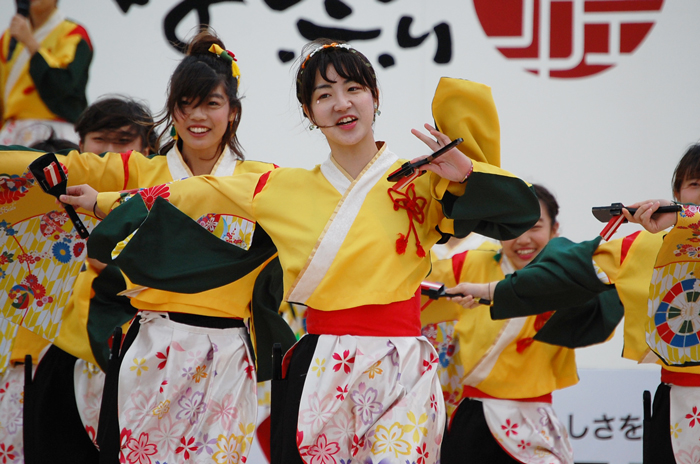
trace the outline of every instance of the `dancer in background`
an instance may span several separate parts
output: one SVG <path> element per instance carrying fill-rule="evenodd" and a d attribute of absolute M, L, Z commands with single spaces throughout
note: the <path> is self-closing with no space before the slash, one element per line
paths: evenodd
<path fill-rule="evenodd" d="M 2 114 L 0 121 L 0 145 L 20 145 L 27 146 L 49 137 L 52 132 L 57 138 L 79 142 L 72 125 L 87 106 L 85 91 L 88 79 L 88 72 L 93 54 L 91 41 L 85 29 L 77 23 L 67 19 L 57 7 L 58 0 L 32 0 L 29 4 L 28 18 L 18 13 L 11 19 L 9 27 L 0 39 L 0 107 Z"/>
<path fill-rule="evenodd" d="M 649 439 L 645 444 L 645 462 L 686 462 L 699 452 L 697 432 L 693 420 L 697 407 L 700 370 L 693 340 L 696 330 L 692 315 L 697 313 L 697 301 L 694 295 L 694 278 L 686 273 L 693 272 L 696 237 L 697 204 L 700 200 L 700 145 L 693 145 L 686 152 L 674 171 L 672 189 L 675 199 L 685 205 L 678 214 L 677 233 L 665 233 L 662 228 L 675 222 L 667 216 L 650 218 L 660 203 L 642 202 L 635 218 L 625 212 L 627 219 L 643 223 L 649 230 L 634 233 L 626 237 L 601 244 L 601 237 L 577 244 L 563 239 L 554 239 L 528 267 L 498 282 L 487 284 L 461 284 L 447 291 L 471 295 L 461 300 L 464 305 L 473 306 L 473 297 L 492 297 L 494 305 L 490 311 L 493 319 L 539 314 L 547 301 L 561 318 L 570 318 L 570 329 L 562 338 L 606 324 L 615 318 L 610 315 L 617 312 L 617 303 L 609 297 L 615 291 L 624 306 L 625 323 L 623 357 L 636 361 L 662 364 L 661 383 L 655 394 Z M 589 313 L 585 326 L 570 316 L 572 307 L 597 298 L 601 303 L 597 311 Z M 684 344 L 680 348 L 674 339 L 677 335 Z M 672 309 L 679 306 L 686 310 Z"/>
<path fill-rule="evenodd" d="M 99 99 L 92 104 L 80 115 L 75 124 L 75 130 L 80 138 L 79 151 L 99 154 L 108 152 L 119 153 L 126 153 L 135 151 L 147 156 L 158 153 L 158 138 L 151 113 L 146 105 L 130 97 L 119 95 L 108 95 Z"/>
<path fill-rule="evenodd" d="M 558 419 L 552 407 L 552 392 L 578 383 L 574 350 L 533 340 L 552 313 L 546 312 L 539 315 L 505 320 L 492 320 L 487 307 L 482 306 L 466 311 L 454 302 L 439 300 L 425 305 L 420 318 L 425 323 L 456 319 L 452 343 L 438 349 L 441 362 L 440 375 L 446 402 L 448 425 L 441 451 L 441 462 L 445 464 L 477 462 L 502 463 L 573 463 L 573 453 L 565 427 Z M 500 247 L 490 245 L 456 254 L 452 258 L 434 262 L 429 278 L 453 287 L 460 282 L 493 282 L 522 269 L 558 234 L 557 216 L 559 207 L 553 195 L 544 186 L 532 184 L 541 207 L 540 219 L 532 228 L 515 239 L 502 241 Z M 434 342 L 437 328 L 424 327 L 423 332 Z"/>
<path fill-rule="evenodd" d="M 696 318 L 700 310 L 697 297 L 697 258 L 700 194 L 700 143 L 689 147 L 675 169 L 672 182 L 674 199 L 682 205 L 682 210 L 677 213 L 655 213 L 660 206 L 668 206 L 675 203 L 667 200 L 653 200 L 631 205 L 638 208 L 634 216 L 624 209 L 624 216 L 631 222 L 640 223 L 649 233 L 666 235 L 656 257 L 649 295 L 649 314 L 646 324 L 646 340 L 652 352 L 650 357 L 663 360 L 660 383 L 654 398 L 652 411 L 650 441 L 647 448 L 652 462 L 687 462 L 700 455 L 700 434 L 691 422 L 700 405 L 700 358 L 697 354 L 698 326 Z"/>
<path fill-rule="evenodd" d="M 435 367 L 435 351 L 420 333 L 418 286 L 430 269 L 429 249 L 446 235 L 464 236 L 473 230 L 501 239 L 511 239 L 530 228 L 539 216 L 539 203 L 526 184 L 505 171 L 474 160 L 454 148 L 424 167 L 430 174 L 394 183 L 386 178 L 405 163 L 374 137 L 373 122 L 379 106 L 379 94 L 374 70 L 365 56 L 349 45 L 321 39 L 308 47 L 297 73 L 297 97 L 307 119 L 324 134 L 331 151 L 329 159 L 312 170 L 279 168 L 266 174 L 227 179 L 207 177 L 189 179 L 160 187 L 159 197 L 147 203 L 138 194 L 125 202 L 120 194 L 88 195 L 64 200 L 107 213 L 119 203 L 91 238 L 91 257 L 115 262 L 135 284 L 162 286 L 165 281 L 194 292 L 227 282 L 229 269 L 261 252 L 255 242 L 261 225 L 277 247 L 284 274 L 286 301 L 307 305 L 306 324 L 308 332 L 285 357 L 283 379 L 273 381 L 272 432 L 272 463 L 314 462 L 325 459 L 379 462 L 386 458 L 436 463 L 444 422 L 444 406 Z M 447 80 L 445 84 L 468 94 L 469 111 L 458 116 L 467 122 L 462 149 L 472 157 L 483 159 L 482 149 L 497 133 L 498 121 L 489 88 L 475 82 Z M 247 220 L 255 230 L 247 250 L 216 240 L 189 219 L 209 214 L 230 214 Z M 426 124 L 430 137 L 419 131 L 412 132 L 433 151 L 449 143 L 450 138 Z M 171 237 L 154 236 L 156 230 L 175 221 L 187 245 L 183 248 Z M 169 255 L 188 266 L 153 266 Z M 130 235 L 128 245 L 111 250 Z M 133 218 L 128 228 L 120 219 Z"/>

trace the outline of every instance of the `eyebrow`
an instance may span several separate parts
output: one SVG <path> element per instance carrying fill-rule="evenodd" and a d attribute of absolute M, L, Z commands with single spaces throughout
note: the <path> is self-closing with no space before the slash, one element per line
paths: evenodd
<path fill-rule="evenodd" d="M 328 83 L 324 83 L 318 85 L 313 88 L 313 91 L 315 91 L 322 88 L 330 88 L 332 84 Z M 356 82 L 352 79 L 348 79 L 345 79 L 344 84 L 349 84 L 347 83 Z M 328 82 L 330 81 L 325 81 Z"/>
<path fill-rule="evenodd" d="M 219 97 L 217 98 L 225 99 L 225 96 L 221 94 L 217 93 L 213 93 L 209 95 L 210 98 L 214 98 Z"/>

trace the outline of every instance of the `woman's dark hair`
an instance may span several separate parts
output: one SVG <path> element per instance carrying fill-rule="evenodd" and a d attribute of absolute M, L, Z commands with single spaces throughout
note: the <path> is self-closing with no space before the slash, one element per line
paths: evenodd
<path fill-rule="evenodd" d="M 83 111 L 75 123 L 74 128 L 83 143 L 88 133 L 108 130 L 115 131 L 127 126 L 132 129 L 131 134 L 141 138 L 143 148 L 149 148 L 152 154 L 157 152 L 158 140 L 154 128 L 154 121 L 149 109 L 145 104 L 126 96 L 118 95 L 113 95 L 99 99 Z"/>
<path fill-rule="evenodd" d="M 551 221 L 552 228 L 557 221 L 557 217 L 559 210 L 559 206 L 553 194 L 547 189 L 543 186 L 539 184 L 532 184 L 532 186 L 538 199 L 544 205 L 548 215 Z"/>
<path fill-rule="evenodd" d="M 48 138 L 34 143 L 28 148 L 30 148 L 47 152 L 53 152 L 53 153 L 65 150 L 79 150 L 79 146 L 73 142 L 68 140 L 57 138 L 54 130 L 51 128 L 51 132 Z"/>
<path fill-rule="evenodd" d="M 230 62 L 209 51 L 210 46 L 216 44 L 225 50 L 223 42 L 210 30 L 206 30 L 199 33 L 188 45 L 185 58 L 179 64 L 172 75 L 169 83 L 165 114 L 156 124 L 170 126 L 176 111 L 182 111 L 183 101 L 190 102 L 196 107 L 205 102 L 207 98 L 216 87 L 221 84 L 224 88 L 230 110 L 236 112 L 233 121 L 228 126 L 219 147 L 220 154 L 227 144 L 232 152 L 240 159 L 244 159 L 241 147 L 236 134 L 240 121 L 242 109 L 241 103 L 238 93 L 238 79 L 233 76 Z M 175 142 L 171 141 L 162 148 L 161 153 L 167 153 L 172 147 Z M 167 131 L 163 131 L 161 137 L 165 136 Z"/>
<path fill-rule="evenodd" d="M 367 58 L 360 52 L 352 48 L 334 46 L 330 44 L 342 44 L 342 42 L 321 38 L 306 45 L 303 50 L 301 56 L 302 61 L 297 72 L 296 87 L 296 93 L 299 103 L 311 111 L 311 103 L 317 70 L 321 77 L 330 82 L 327 75 L 328 68 L 331 64 L 341 78 L 353 81 L 370 90 L 375 100 L 378 100 L 379 93 L 375 71 Z M 305 116 L 313 122 L 313 115 L 305 112 Z M 309 57 L 310 53 L 314 55 Z"/>
<path fill-rule="evenodd" d="M 674 171 L 672 183 L 673 194 L 676 198 L 680 192 L 683 182 L 688 179 L 700 179 L 700 143 L 698 144 L 694 144 L 689 147 L 679 162 Z"/>

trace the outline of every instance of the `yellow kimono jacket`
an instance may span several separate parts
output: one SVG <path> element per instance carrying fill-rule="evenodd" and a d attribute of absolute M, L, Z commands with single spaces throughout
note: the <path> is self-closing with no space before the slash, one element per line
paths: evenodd
<path fill-rule="evenodd" d="M 161 197 L 145 203 L 142 196 L 134 197 L 111 213 L 122 223 L 130 222 L 132 227 L 120 229 L 107 218 L 91 240 L 90 255 L 98 259 L 112 259 L 134 283 L 150 286 L 178 285 L 192 292 L 227 282 L 226 266 L 259 250 L 255 245 L 256 229 L 244 248 L 212 242 L 210 251 L 197 239 L 201 247 L 177 248 L 177 240 L 160 240 L 157 245 L 147 237 L 172 218 L 183 217 L 178 223 L 187 226 L 186 216 L 197 219 L 209 214 L 227 214 L 251 224 L 250 229 L 261 225 L 277 247 L 284 276 L 285 299 L 323 311 L 333 311 L 371 304 L 384 304 L 411 299 L 430 269 L 430 258 L 419 251 L 418 244 L 427 250 L 447 233 L 465 234 L 475 229 L 495 237 L 517 236 L 536 220 L 536 200 L 525 183 L 505 172 L 484 163 L 474 162 L 474 172 L 465 185 L 452 184 L 435 176 L 423 176 L 415 180 L 411 198 L 421 205 L 421 224 L 393 201 L 388 191 L 393 184 L 385 179 L 404 163 L 382 144 L 374 158 L 354 182 L 344 176 L 331 160 L 312 170 L 280 168 L 263 175 L 243 175 L 231 178 L 197 177 L 164 186 Z M 183 267 L 178 273 L 170 266 L 149 266 L 155 262 L 163 262 L 169 255 L 183 262 L 198 262 L 197 266 Z M 107 212 L 120 200 L 118 192 L 98 196 L 99 208 Z M 402 235 L 410 237 L 403 253 L 396 246 Z M 501 205 L 489 201 L 493 197 L 509 199 Z M 202 236 L 203 227 L 193 227 L 191 232 Z M 452 213 L 461 215 L 457 222 L 447 217 Z"/>
<path fill-rule="evenodd" d="M 445 374 L 441 375 L 449 416 L 462 398 L 462 385 L 469 385 L 493 397 L 508 399 L 536 398 L 575 384 L 578 380 L 574 350 L 534 340 L 536 334 L 549 317 L 549 313 L 511 319 L 493 320 L 487 307 L 479 307 L 469 311 L 444 299 L 429 302 L 421 314 L 421 320 L 424 325 L 445 320 L 457 320 L 454 330 L 457 346 Z M 505 277 L 504 264 L 505 257 L 498 250 L 481 248 L 454 255 L 451 259 L 435 261 L 429 280 L 445 283 L 448 288 L 460 282 L 491 282 L 501 280 Z"/>
<path fill-rule="evenodd" d="M 88 78 L 88 71 L 93 53 L 91 41 L 85 29 L 77 23 L 66 19 L 58 9 L 41 28 L 33 32 L 40 42 L 40 49 L 30 58 L 23 44 L 18 42 L 11 56 L 9 54 L 11 36 L 8 29 L 0 38 L 0 86 L 3 111 L 0 127 L 9 119 L 29 119 L 60 120 L 75 122 L 80 114 L 87 106 L 85 91 Z"/>
<path fill-rule="evenodd" d="M 482 84 L 454 79 L 442 79 L 432 106 L 438 127 L 451 138 L 462 137 L 466 141 L 459 147 L 475 161 L 473 172 L 465 184 L 453 183 L 430 174 L 419 177 L 401 191 L 389 191 L 395 185 L 385 178 L 405 163 L 380 142 L 375 156 L 355 180 L 330 159 L 311 170 L 282 168 L 263 175 L 242 175 L 234 179 L 199 177 L 166 185 L 158 198 L 134 197 L 111 213 L 91 239 L 90 256 L 115 262 L 135 284 L 161 288 L 172 285 L 192 293 L 228 283 L 237 262 L 256 256 L 267 244 L 256 228 L 261 225 L 277 248 L 284 277 L 285 300 L 323 311 L 340 310 L 370 304 L 384 304 L 410 299 L 432 267 L 426 250 L 449 235 L 465 236 L 473 230 L 495 238 L 515 237 L 530 227 L 539 217 L 539 203 L 527 185 L 512 175 L 483 161 L 500 155 L 498 119 L 489 87 Z M 214 237 L 189 220 L 219 213 L 239 218 L 253 232 L 242 247 Z M 172 223 L 187 229 L 188 242 L 199 246 L 184 246 L 184 239 L 153 240 L 160 228 Z M 101 211 L 109 211 L 120 202 L 120 195 L 103 193 L 97 198 Z M 151 266 L 156 262 L 172 262 L 172 266 Z"/>
<path fill-rule="evenodd" d="M 79 238 L 51 197 L 43 193 L 26 172 L 27 165 L 42 153 L 34 151 L 10 149 L 0 153 L 0 172 L 23 173 L 3 176 L 8 179 L 2 192 L 9 205 L 0 217 L 9 229 L 21 231 L 21 240 L 25 242 L 32 236 L 30 249 L 24 251 L 13 239 L 9 243 L 9 251 L 14 257 L 8 267 L 0 267 L 8 275 L 0 284 L 13 299 L 9 306 L 22 306 L 22 311 L 4 315 L 57 344 L 62 349 L 82 359 L 104 365 L 108 356 L 106 344 L 113 328 L 129 320 L 135 312 L 129 309 L 127 299 L 115 294 L 126 289 L 114 269 L 108 271 L 110 278 L 97 279 L 99 273 L 89 265 L 79 274 L 85 255 L 83 251 L 86 243 Z M 68 172 L 69 185 L 87 183 L 99 190 L 119 190 L 150 186 L 192 175 L 175 147 L 166 155 L 147 158 L 137 153 L 81 154 L 75 151 L 57 156 Z M 131 289 L 131 305 L 138 309 L 182 312 L 211 316 L 248 318 L 254 285 L 265 264 L 274 255 L 274 249 L 256 268 L 228 286 L 193 295 L 142 288 Z M 268 172 L 274 165 L 252 161 L 240 162 L 227 149 L 211 172 L 218 176 Z M 31 292 L 12 291 L 17 285 L 35 279 L 52 301 L 39 305 Z M 38 273 L 34 266 L 21 266 L 18 257 L 24 254 L 39 257 L 43 272 Z M 82 218 L 90 230 L 97 222 L 90 212 Z M 51 235 L 47 234 L 47 224 L 61 224 Z M 95 298 L 95 281 L 103 291 Z M 67 251 L 65 255 L 47 254 L 55 250 Z M 51 222 L 51 215 L 60 218 Z M 24 353 L 17 353 L 21 359 Z"/>

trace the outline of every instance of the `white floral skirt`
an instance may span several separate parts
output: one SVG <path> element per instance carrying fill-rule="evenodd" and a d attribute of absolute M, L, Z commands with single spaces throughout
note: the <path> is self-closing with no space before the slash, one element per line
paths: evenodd
<path fill-rule="evenodd" d="M 29 146 L 35 143 L 49 138 L 53 130 L 55 138 L 72 141 L 77 144 L 79 143 L 79 135 L 75 132 L 73 124 L 67 122 L 50 120 L 28 119 L 23 119 L 19 120 L 12 120 L 6 121 L 0 132 L 0 145 L 16 145 Z"/>
<path fill-rule="evenodd" d="M 681 463 L 690 462 L 700 462 L 700 387 L 687 387 L 670 385 L 670 430 L 673 452 L 677 462 Z"/>
<path fill-rule="evenodd" d="M 23 418 L 24 364 L 9 366 L 0 378 L 0 462 L 18 464 L 24 462 L 23 430 Z"/>
<path fill-rule="evenodd" d="M 237 463 L 244 462 L 252 441 L 255 428 L 257 407 L 255 368 L 247 346 L 247 332 L 245 328 L 214 329 L 192 326 L 174 322 L 156 313 L 143 312 L 139 333 L 125 354 L 120 370 L 118 394 L 121 447 L 120 461 L 125 463 L 166 462 L 170 463 L 199 462 Z"/>
<path fill-rule="evenodd" d="M 442 394 L 436 372 L 438 358 L 431 344 L 423 337 L 385 337 L 320 335 L 304 385 L 297 425 L 298 446 L 301 457 L 307 464 L 357 462 L 365 464 L 380 463 L 406 463 L 429 464 L 437 462 L 445 424 L 445 412 Z"/>
<path fill-rule="evenodd" d="M 483 405 L 484 415 L 489 428 L 494 437 L 504 450 L 514 458 L 523 463 L 532 464 L 573 464 L 573 452 L 565 426 L 561 423 L 554 412 L 551 404 L 544 402 L 528 402 L 499 399 L 479 399 Z"/>
<path fill-rule="evenodd" d="M 97 432 L 103 392 L 105 380 L 105 374 L 95 365 L 81 359 L 77 359 L 74 370 L 74 386 L 77 406 L 79 414 L 85 429 L 91 440 L 96 443 Z"/>

